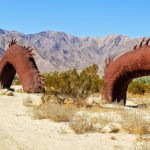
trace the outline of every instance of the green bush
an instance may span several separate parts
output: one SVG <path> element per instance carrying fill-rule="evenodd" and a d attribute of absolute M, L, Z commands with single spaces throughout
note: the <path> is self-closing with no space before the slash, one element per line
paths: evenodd
<path fill-rule="evenodd" d="M 80 87 L 81 91 L 80 89 L 82 95 L 85 96 L 89 95 L 90 93 L 94 93 L 101 92 L 103 88 L 103 79 L 100 79 L 100 78 L 98 74 L 98 66 L 95 64 L 94 64 L 90 66 L 85 68 L 80 74 Z"/>
<path fill-rule="evenodd" d="M 45 83 L 46 89 L 46 94 L 52 94 L 56 96 L 61 95 L 74 97 L 72 98 L 76 99 L 80 97 L 87 97 L 89 94 L 94 93 L 101 92 L 103 88 L 103 79 L 100 78 L 98 74 L 98 66 L 95 64 L 85 68 L 81 73 L 80 72 L 79 74 L 75 68 L 71 70 L 62 72 L 57 72 L 44 74 Z"/>
<path fill-rule="evenodd" d="M 144 94 L 146 92 L 150 92 L 150 85 L 149 85 L 145 83 L 141 82 L 139 80 L 137 81 L 133 81 L 129 84 L 128 88 L 128 92 L 130 93 L 137 94 Z"/>

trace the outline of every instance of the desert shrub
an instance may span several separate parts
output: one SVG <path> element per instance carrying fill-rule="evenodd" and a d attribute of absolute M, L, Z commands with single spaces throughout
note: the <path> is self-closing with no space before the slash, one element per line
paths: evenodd
<path fill-rule="evenodd" d="M 89 131 L 92 131 L 93 127 L 92 128 L 92 123 L 88 121 L 87 120 L 87 119 L 83 117 L 80 117 L 72 119 L 69 123 L 69 127 L 70 126 L 72 130 L 75 130 L 73 131 L 77 134 L 81 134 L 85 133 Z"/>
<path fill-rule="evenodd" d="M 145 76 L 143 77 L 137 78 L 132 81 L 138 81 L 136 82 L 147 84 L 147 85 L 150 84 L 150 76 Z"/>
<path fill-rule="evenodd" d="M 75 111 L 76 110 L 74 110 L 71 108 L 65 107 L 64 105 L 56 104 L 49 103 L 48 105 L 40 107 L 37 107 L 33 108 L 33 110 L 34 118 L 41 119 L 50 119 L 57 122 L 65 122 L 70 120 L 70 119 L 73 115 Z"/>
<path fill-rule="evenodd" d="M 54 95 L 59 98 L 60 97 L 63 99 L 62 97 L 66 98 L 67 96 L 72 97 L 75 101 L 80 97 L 84 98 L 88 96 L 89 94 L 94 93 L 101 92 L 103 88 L 103 79 L 100 78 L 98 74 L 98 66 L 95 64 L 85 68 L 81 73 L 80 72 L 79 74 L 75 68 L 74 69 L 62 72 L 57 72 L 44 74 L 45 83 L 46 89 L 46 95 Z"/>
<path fill-rule="evenodd" d="M 44 75 L 45 81 L 46 91 L 45 95 L 55 95 L 58 99 L 58 100 L 63 102 L 66 97 L 69 96 L 69 97 L 71 96 L 75 98 L 78 96 L 79 90 L 78 92 L 79 88 L 78 89 L 79 85 L 79 77 L 78 73 L 76 69 L 72 69 L 74 70 L 71 70 L 63 72 L 58 73 L 58 72 L 51 73 L 47 74 Z"/>
<path fill-rule="evenodd" d="M 132 112 L 124 111 L 120 113 L 122 114 L 121 115 L 122 119 L 121 124 L 124 129 L 130 133 L 134 134 L 138 134 L 143 135 L 141 134 L 146 134 L 150 133 L 149 127 L 150 123 L 144 119 L 144 118 L 139 112 L 135 112 L 131 111 Z"/>
<path fill-rule="evenodd" d="M 128 92 L 134 94 L 144 94 L 145 92 L 149 92 L 150 90 L 150 89 L 149 85 L 144 84 L 146 83 L 141 83 L 138 81 L 134 81 L 130 83 L 128 87 Z"/>
<path fill-rule="evenodd" d="M 128 92 L 134 94 L 140 94 L 149 93 L 150 91 L 150 76 L 146 76 L 144 77 L 136 78 L 129 84 L 128 88 Z"/>
<path fill-rule="evenodd" d="M 84 113 L 80 116 L 75 116 L 69 121 L 69 125 L 73 131 L 77 134 L 83 134 L 87 132 L 101 132 L 102 127 L 112 122 L 110 118 L 108 116 L 104 116 L 90 117 L 85 113 Z"/>
<path fill-rule="evenodd" d="M 80 89 L 82 96 L 86 96 L 85 97 L 90 94 L 93 93 L 101 92 L 103 88 L 103 79 L 100 79 L 99 75 L 98 74 L 98 66 L 95 64 L 94 64 L 90 66 L 85 68 L 80 74 Z"/>

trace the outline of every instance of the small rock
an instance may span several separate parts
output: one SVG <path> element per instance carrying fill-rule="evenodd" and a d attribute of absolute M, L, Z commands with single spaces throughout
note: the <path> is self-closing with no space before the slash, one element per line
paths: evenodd
<path fill-rule="evenodd" d="M 101 104 L 101 95 L 100 94 L 98 95 L 91 95 L 86 99 L 86 103 L 90 105 Z"/>
<path fill-rule="evenodd" d="M 6 89 L 1 89 L 0 91 L 0 95 L 4 95 L 9 91 Z"/>
<path fill-rule="evenodd" d="M 65 134 L 71 132 L 72 132 L 72 131 L 68 125 L 62 125 L 62 127 L 61 125 L 57 131 L 61 134 Z"/>
<path fill-rule="evenodd" d="M 99 124 L 101 123 L 97 123 L 93 125 L 93 130 L 99 132 L 100 132 L 104 125 Z"/>
<path fill-rule="evenodd" d="M 14 96 L 14 93 L 12 91 L 8 91 L 4 94 L 7 96 Z"/>
<path fill-rule="evenodd" d="M 119 131 L 120 129 L 121 131 L 122 126 L 119 124 L 113 123 L 112 123 L 105 125 L 101 130 L 100 132 L 103 133 L 115 133 Z"/>
<path fill-rule="evenodd" d="M 38 106 L 42 104 L 43 104 L 42 98 L 43 94 L 31 93 L 27 95 L 30 96 L 28 98 L 32 101 L 32 105 L 37 105 Z"/>

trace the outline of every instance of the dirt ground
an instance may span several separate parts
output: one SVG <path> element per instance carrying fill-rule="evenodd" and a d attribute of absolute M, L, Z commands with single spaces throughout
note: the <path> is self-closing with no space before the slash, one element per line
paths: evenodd
<path fill-rule="evenodd" d="M 135 135 L 124 133 L 109 133 L 105 134 L 97 133 L 90 133 L 79 135 L 75 134 L 68 126 L 68 123 L 57 123 L 47 119 L 43 120 L 36 120 L 31 117 L 29 109 L 23 105 L 23 99 L 27 98 L 28 94 L 24 93 L 20 93 L 14 92 L 14 96 L 0 96 L 0 150 L 78 150 L 119 150 L 130 150 L 134 149 L 134 147 L 137 141 L 137 137 Z"/>

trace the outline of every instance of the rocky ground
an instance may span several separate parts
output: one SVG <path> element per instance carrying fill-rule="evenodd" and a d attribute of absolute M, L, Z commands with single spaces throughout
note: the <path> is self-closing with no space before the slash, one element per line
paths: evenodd
<path fill-rule="evenodd" d="M 0 95 L 0 150 L 77 150 L 75 149 L 82 150 L 99 150 L 97 149 L 106 150 L 116 150 L 120 149 L 123 150 L 142 149 L 143 146 L 136 148 L 136 146 L 142 144 L 138 139 L 138 135 L 130 134 L 124 132 L 116 133 L 99 133 L 97 132 L 81 134 L 79 135 L 74 133 L 68 125 L 69 124 L 64 122 L 58 123 L 54 122 L 48 119 L 39 120 L 37 119 L 33 119 L 32 114 L 31 116 L 30 108 L 23 105 L 23 100 L 28 98 L 29 94 L 14 92 L 14 96 Z"/>

